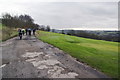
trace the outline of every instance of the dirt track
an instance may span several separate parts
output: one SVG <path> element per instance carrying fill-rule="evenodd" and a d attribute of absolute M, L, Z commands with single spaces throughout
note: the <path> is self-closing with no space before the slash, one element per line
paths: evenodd
<path fill-rule="evenodd" d="M 32 36 L 25 36 L 24 35 L 23 40 L 19 40 L 19 38 L 17 37 L 11 39 L 5 42 L 1 43 L 2 51 L 2 64 L 0 67 L 1 69 L 2 67 L 3 78 L 107 78 L 107 76 L 100 72 L 84 64 L 77 61 L 75 60 L 77 59 L 73 58 L 69 55 L 65 53 L 57 48 L 52 46 L 52 45 L 45 43 L 37 39 L 36 37 Z"/>

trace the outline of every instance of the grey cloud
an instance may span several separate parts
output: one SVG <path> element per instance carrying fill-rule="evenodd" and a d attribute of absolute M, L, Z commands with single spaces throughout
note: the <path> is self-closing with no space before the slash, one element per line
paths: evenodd
<path fill-rule="evenodd" d="M 50 3 L 44 2 L 26 2 L 22 3 L 16 2 L 17 3 L 12 5 L 15 6 L 17 5 L 20 9 L 23 14 L 23 12 L 27 14 L 28 14 L 34 18 L 36 22 L 40 24 L 49 25 L 53 28 L 61 29 L 62 28 L 78 28 L 82 27 L 91 28 L 117 28 L 117 17 L 118 11 L 117 6 L 117 2 L 99 2 L 101 3 L 93 2 L 48 2 Z"/>

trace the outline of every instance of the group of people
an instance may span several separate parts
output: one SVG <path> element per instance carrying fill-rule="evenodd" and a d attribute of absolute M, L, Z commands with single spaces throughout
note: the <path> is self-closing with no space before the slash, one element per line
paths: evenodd
<path fill-rule="evenodd" d="M 26 34 L 27 35 L 31 36 L 32 31 L 34 36 L 35 35 L 36 29 L 33 29 L 29 28 L 27 29 L 18 29 L 20 40 L 22 39 L 22 36 Z"/>

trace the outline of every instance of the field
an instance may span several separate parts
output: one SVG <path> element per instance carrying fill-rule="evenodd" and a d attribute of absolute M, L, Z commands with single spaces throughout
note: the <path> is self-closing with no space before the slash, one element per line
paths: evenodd
<path fill-rule="evenodd" d="M 9 28 L 5 26 L 2 26 L 2 24 L 0 24 L 0 42 L 3 41 L 4 41 L 13 37 L 17 35 L 17 31 L 15 30 L 13 29 L 15 28 Z"/>
<path fill-rule="evenodd" d="M 88 64 L 89 65 L 97 69 L 102 72 L 103 72 L 107 75 L 113 77 L 118 77 L 118 43 L 116 42 L 112 42 L 100 40 L 97 40 L 84 38 L 72 36 L 56 33 L 40 31 L 37 31 L 37 35 L 36 36 L 41 40 L 48 43 L 53 45 L 61 49 L 67 53 L 68 53 L 72 56 L 78 59 L 78 60 Z"/>

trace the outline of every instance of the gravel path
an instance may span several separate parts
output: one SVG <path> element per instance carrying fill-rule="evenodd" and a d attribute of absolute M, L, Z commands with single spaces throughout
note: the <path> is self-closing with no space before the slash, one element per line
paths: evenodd
<path fill-rule="evenodd" d="M 61 50 L 49 44 L 43 42 L 37 39 L 36 37 L 32 36 L 23 36 L 23 40 L 19 40 L 19 38 L 17 37 L 11 39 L 4 42 L 0 44 L 0 47 L 2 47 L 2 64 L 0 67 L 1 69 L 2 67 L 2 77 L 5 78 L 107 78 L 107 76 L 100 72 L 84 64 L 77 61 L 76 59 L 65 53 Z"/>

